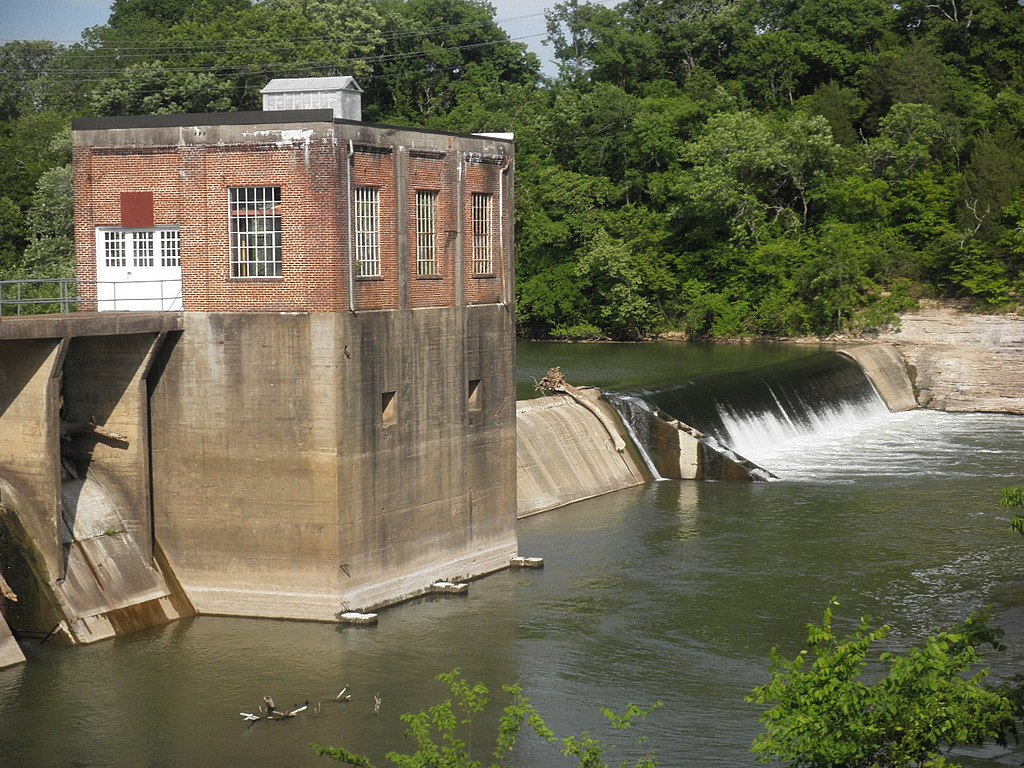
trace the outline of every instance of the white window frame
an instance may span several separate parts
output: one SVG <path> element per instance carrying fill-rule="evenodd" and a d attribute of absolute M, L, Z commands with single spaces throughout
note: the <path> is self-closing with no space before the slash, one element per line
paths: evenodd
<path fill-rule="evenodd" d="M 180 232 L 177 227 L 129 228 L 108 228 L 104 227 L 97 230 L 97 243 L 105 267 L 126 269 L 139 268 L 151 268 L 155 266 L 180 266 Z"/>
<path fill-rule="evenodd" d="M 174 229 L 162 229 L 158 230 L 159 240 L 159 252 L 160 266 L 165 267 L 180 267 L 180 231 L 176 228 Z"/>
<path fill-rule="evenodd" d="M 277 186 L 261 187 L 230 187 L 228 193 L 230 272 L 232 278 L 276 279 L 282 277 L 283 264 L 281 198 L 281 187 Z"/>
<path fill-rule="evenodd" d="M 494 271 L 493 232 L 493 195 L 485 193 L 472 193 L 471 197 L 472 217 L 472 275 L 492 275 Z"/>
<path fill-rule="evenodd" d="M 100 229 L 99 236 L 101 243 L 104 265 L 109 268 L 127 268 L 128 260 L 127 256 L 129 240 L 128 230 L 120 229 Z"/>
<path fill-rule="evenodd" d="M 438 276 L 437 246 L 437 215 L 438 191 L 420 190 L 416 192 L 416 263 L 418 276 Z"/>
<path fill-rule="evenodd" d="M 355 275 L 361 278 L 381 278 L 380 229 L 380 190 L 376 187 L 360 186 L 353 189 Z"/>

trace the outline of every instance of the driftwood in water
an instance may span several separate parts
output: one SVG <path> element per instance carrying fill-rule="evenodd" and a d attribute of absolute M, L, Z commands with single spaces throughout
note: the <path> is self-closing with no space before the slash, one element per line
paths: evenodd
<path fill-rule="evenodd" d="M 577 388 L 569 384 L 558 366 L 549 369 L 547 373 L 536 385 L 538 391 L 550 393 L 566 394 L 593 413 L 598 419 L 611 439 L 615 450 L 620 453 L 625 451 L 626 445 L 615 426 L 601 410 Z"/>
<path fill-rule="evenodd" d="M 309 706 L 308 698 L 302 706 L 294 705 L 291 710 L 278 710 L 271 696 L 263 696 L 266 707 L 266 714 L 265 716 L 267 720 L 282 720 L 295 717 L 302 712 L 307 710 Z M 257 715 L 253 713 L 241 712 L 239 714 L 244 720 L 252 722 L 258 721 L 262 719 L 261 715 Z M 319 702 L 317 708 L 317 714 L 319 714 Z"/>

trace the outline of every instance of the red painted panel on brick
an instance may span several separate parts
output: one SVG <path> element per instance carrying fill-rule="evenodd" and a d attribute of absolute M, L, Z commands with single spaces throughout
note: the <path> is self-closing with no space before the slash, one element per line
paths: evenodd
<path fill-rule="evenodd" d="M 120 221 L 122 227 L 129 228 L 146 228 L 154 226 L 154 205 L 152 192 L 120 192 L 120 206 L 121 210 Z"/>

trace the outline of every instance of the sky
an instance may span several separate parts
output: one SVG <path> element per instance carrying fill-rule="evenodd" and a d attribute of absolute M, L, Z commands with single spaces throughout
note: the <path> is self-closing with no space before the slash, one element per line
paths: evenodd
<path fill-rule="evenodd" d="M 112 0 L 0 0 L 0 44 L 13 40 L 48 40 L 61 43 L 74 43 L 80 40 L 81 32 L 88 27 L 105 24 L 109 17 L 109 11 Z M 496 20 L 514 40 L 527 44 L 540 58 L 545 72 L 554 73 L 550 47 L 541 44 L 545 34 L 544 10 L 558 0 L 490 0 L 496 9 Z"/>

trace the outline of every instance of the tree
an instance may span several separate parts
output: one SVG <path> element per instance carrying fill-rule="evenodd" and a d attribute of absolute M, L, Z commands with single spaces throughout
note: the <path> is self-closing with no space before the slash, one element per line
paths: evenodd
<path fill-rule="evenodd" d="M 38 111 L 39 104 L 34 85 L 45 75 L 47 66 L 60 54 L 62 48 L 48 41 L 12 41 L 0 47 L 0 121 L 10 121 L 26 113 Z"/>
<path fill-rule="evenodd" d="M 92 30 L 86 61 L 102 61 L 106 71 L 115 70 L 92 90 L 93 109 L 112 114 L 219 110 L 260 108 L 260 90 L 271 78 L 343 75 L 364 76 L 370 71 L 369 61 L 383 43 L 381 17 L 368 0 L 200 0 L 193 2 L 162 0 L 158 3 L 123 0 L 115 5 L 110 25 Z"/>
<path fill-rule="evenodd" d="M 38 183 L 27 220 L 34 236 L 24 252 L 23 261 L 26 276 L 34 278 L 59 277 L 71 277 L 74 273 L 74 234 L 72 174 L 70 166 L 59 166 L 43 174 Z"/>
<path fill-rule="evenodd" d="M 473 724 L 489 703 L 490 690 L 482 683 L 471 684 L 462 677 L 459 668 L 436 677 L 449 688 L 450 698 L 419 713 L 401 715 L 401 720 L 407 725 L 406 736 L 416 745 L 413 754 L 388 753 L 385 758 L 398 768 L 482 768 L 483 764 L 472 757 L 472 745 L 461 738 L 462 733 L 472 733 Z M 504 708 L 499 722 L 490 768 L 499 768 L 503 760 L 513 752 L 520 736 L 528 729 L 547 742 L 557 742 L 556 737 L 517 685 L 506 685 L 501 688 L 511 699 Z M 609 747 L 585 733 L 579 737 L 571 736 L 562 740 L 564 756 L 577 758 L 580 768 L 608 768 L 601 758 Z M 637 720 L 646 719 L 649 713 L 661 706 L 659 702 L 646 709 L 631 703 L 621 716 L 608 709 L 601 709 L 612 728 L 621 731 L 630 729 Z M 313 753 L 359 768 L 375 768 L 371 761 L 344 748 L 310 744 Z M 647 749 L 646 754 L 634 762 L 623 761 L 620 768 L 656 768 L 657 764 L 653 752 Z"/>
<path fill-rule="evenodd" d="M 539 63 L 523 44 L 512 42 L 495 21 L 493 7 L 484 0 L 377 0 L 373 7 L 381 18 L 381 42 L 367 81 L 365 115 L 371 120 L 418 124 L 443 117 L 457 106 L 462 98 L 471 100 L 480 94 L 466 91 L 462 86 L 471 82 L 474 91 L 494 89 L 513 84 L 532 86 L 538 81 Z"/>
<path fill-rule="evenodd" d="M 975 614 L 953 631 L 938 633 L 901 655 L 889 651 L 879 655 L 880 668 L 867 677 L 869 652 L 891 631 L 886 625 L 873 630 L 865 617 L 853 634 L 840 640 L 832 629 L 834 598 L 825 612 L 821 626 L 808 624 L 806 648 L 790 661 L 773 649 L 770 682 L 755 689 L 747 701 L 771 707 L 760 716 L 766 730 L 755 739 L 752 750 L 761 762 L 780 761 L 786 765 L 813 768 L 935 768 L 951 765 L 944 755 L 952 746 L 978 743 L 987 738 L 1000 739 L 1013 722 L 1014 707 L 1005 694 L 984 687 L 985 671 L 973 671 L 980 659 L 977 648 L 987 642 L 997 645 L 998 633 L 989 628 L 985 614 Z"/>

